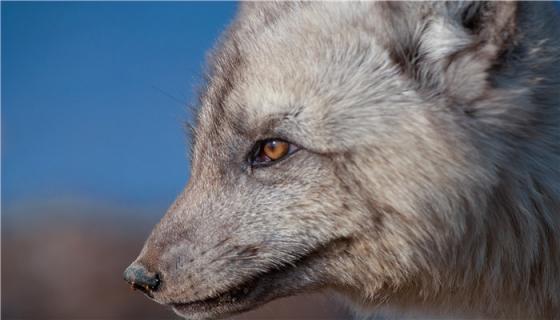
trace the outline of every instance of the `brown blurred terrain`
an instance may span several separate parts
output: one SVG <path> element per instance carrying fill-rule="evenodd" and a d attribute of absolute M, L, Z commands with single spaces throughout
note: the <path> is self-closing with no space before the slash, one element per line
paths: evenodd
<path fill-rule="evenodd" d="M 122 279 L 122 271 L 137 255 L 152 227 L 159 218 L 157 214 L 113 206 L 102 206 L 76 202 L 47 202 L 4 209 L 2 215 L 2 319 L 179 319 L 172 311 L 149 300 L 139 293 L 132 291 Z M 246 314 L 234 317 L 236 319 L 344 319 L 349 318 L 343 307 L 322 296 L 315 295 L 283 299 Z"/>

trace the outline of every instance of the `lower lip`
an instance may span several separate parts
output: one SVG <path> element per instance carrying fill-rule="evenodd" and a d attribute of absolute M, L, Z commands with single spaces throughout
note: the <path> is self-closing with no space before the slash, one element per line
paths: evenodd
<path fill-rule="evenodd" d="M 244 299 L 249 293 L 248 289 L 247 291 L 243 291 L 243 297 L 230 297 L 226 298 L 227 293 L 225 293 L 221 296 L 215 297 L 217 298 L 212 298 L 207 300 L 195 301 L 187 303 L 174 303 L 170 305 L 175 309 L 185 310 L 186 309 L 190 310 L 197 309 L 201 309 L 212 308 L 218 306 L 232 305 L 237 305 L 246 299 Z"/>

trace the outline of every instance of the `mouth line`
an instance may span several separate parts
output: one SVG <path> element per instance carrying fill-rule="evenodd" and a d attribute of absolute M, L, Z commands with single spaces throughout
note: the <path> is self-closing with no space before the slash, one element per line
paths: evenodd
<path fill-rule="evenodd" d="M 264 303 L 274 298 L 270 293 L 270 289 L 275 287 L 285 277 L 281 274 L 287 274 L 304 266 L 306 262 L 322 255 L 322 250 L 340 243 L 348 242 L 349 238 L 339 238 L 322 245 L 293 260 L 269 270 L 254 275 L 247 280 L 233 287 L 212 296 L 194 301 L 169 303 L 168 305 L 182 313 L 207 313 L 221 309 L 223 313 L 235 313 L 251 309 L 257 305 Z M 286 288 L 282 288 L 282 292 L 286 292 Z M 288 294 L 281 294 L 282 297 Z"/>
<path fill-rule="evenodd" d="M 295 261 L 287 263 L 270 270 L 257 274 L 245 281 L 227 290 L 210 297 L 187 302 L 173 303 L 169 304 L 174 308 L 192 312 L 207 312 L 217 307 L 232 309 L 236 309 L 236 307 L 246 308 L 258 301 L 258 298 L 261 294 L 266 293 L 266 287 L 270 285 L 276 280 L 275 278 L 278 274 L 297 269 L 301 262 L 310 256 L 315 255 L 314 252 L 301 257 Z"/>
<path fill-rule="evenodd" d="M 239 304 L 243 303 L 250 293 L 254 292 L 254 289 L 258 286 L 259 280 L 264 274 L 263 275 L 245 282 L 226 291 L 222 292 L 210 297 L 183 303 L 171 303 L 170 305 L 175 308 L 198 310 L 203 310 L 212 308 L 216 306 Z"/>

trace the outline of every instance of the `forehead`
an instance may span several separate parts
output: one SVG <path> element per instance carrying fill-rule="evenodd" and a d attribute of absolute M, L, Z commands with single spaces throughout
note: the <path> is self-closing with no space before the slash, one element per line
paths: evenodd
<path fill-rule="evenodd" d="M 219 138 L 240 132 L 247 132 L 263 126 L 269 121 L 291 115 L 300 117 L 307 126 L 317 125 L 318 120 L 324 121 L 358 102 L 357 97 L 368 100 L 381 99 L 392 92 L 387 87 L 395 88 L 395 67 L 391 64 L 387 52 L 378 43 L 362 22 L 364 12 L 354 4 L 332 3 L 316 3 L 281 14 L 275 21 L 262 24 L 253 21 L 249 13 L 235 23 L 215 55 L 207 90 L 203 96 L 196 136 Z"/>

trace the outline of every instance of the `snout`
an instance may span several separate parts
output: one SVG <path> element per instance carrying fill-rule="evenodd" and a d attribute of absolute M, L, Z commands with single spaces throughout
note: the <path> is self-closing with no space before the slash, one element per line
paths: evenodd
<path fill-rule="evenodd" d="M 161 284 L 161 278 L 158 272 L 151 272 L 144 266 L 137 262 L 133 262 L 124 272 L 124 279 L 135 289 L 137 289 L 151 296 L 153 292 L 157 291 Z"/>

